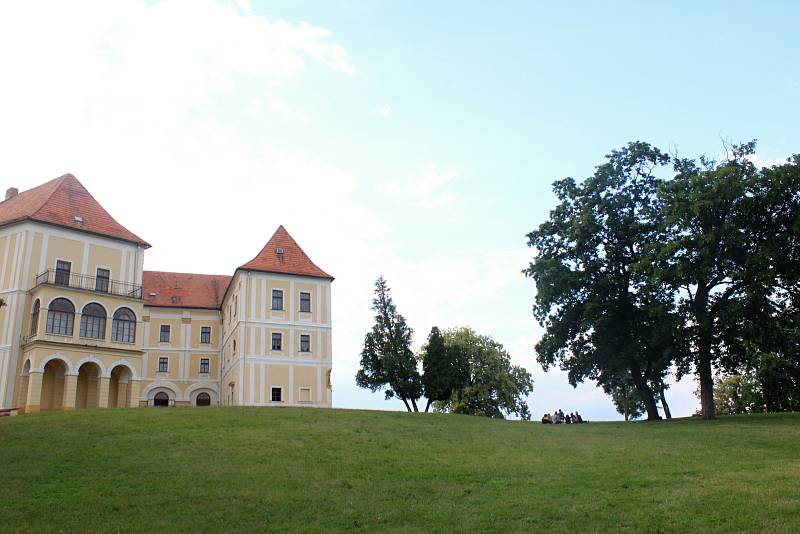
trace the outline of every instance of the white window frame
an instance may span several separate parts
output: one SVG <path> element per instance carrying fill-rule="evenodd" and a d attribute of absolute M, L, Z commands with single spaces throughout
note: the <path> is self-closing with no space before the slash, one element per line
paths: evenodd
<path fill-rule="evenodd" d="M 298 291 L 298 312 L 300 313 L 313 314 L 312 297 L 312 291 Z M 308 295 L 308 311 L 302 310 L 302 295 L 304 294 Z"/>
<path fill-rule="evenodd" d="M 312 350 L 311 333 L 300 333 L 298 341 L 298 353 L 303 354 L 313 354 Z M 303 343 L 303 336 L 308 337 L 308 351 L 302 351 Z"/>
<path fill-rule="evenodd" d="M 270 403 L 278 404 L 281 403 L 285 403 L 283 392 L 284 387 L 280 386 L 271 385 L 270 388 L 270 396 L 269 394 Z M 281 400 L 277 401 L 273 400 L 273 396 L 272 394 L 274 389 L 276 389 L 280 390 L 280 394 Z"/>
<path fill-rule="evenodd" d="M 283 333 L 281 332 L 276 332 L 272 331 L 274 332 L 270 332 L 270 352 L 277 352 L 281 353 L 284 352 L 283 347 Z M 276 335 L 276 334 L 280 336 L 280 349 L 274 349 L 273 346 L 273 336 Z"/>
<path fill-rule="evenodd" d="M 312 388 L 303 386 L 304 387 L 298 387 L 298 403 L 303 404 L 312 404 L 313 402 L 312 392 Z M 308 391 L 308 400 L 302 400 L 303 398 L 302 391 Z"/>
<path fill-rule="evenodd" d="M 54 272 L 53 285 L 63 285 L 56 282 L 58 274 L 59 269 L 58 268 L 58 262 L 64 262 L 70 264 L 70 269 L 69 273 L 67 277 L 67 283 L 64 287 L 72 287 L 70 284 L 70 279 L 73 272 L 74 263 L 73 261 L 61 258 L 55 258 L 54 261 L 54 269 L 53 267 Z"/>
<path fill-rule="evenodd" d="M 113 280 L 111 267 L 103 265 L 96 265 L 95 268 L 94 283 L 94 287 L 92 287 L 92 290 L 99 293 L 112 294 L 112 280 Z M 100 269 L 107 270 L 109 274 L 108 279 L 108 287 L 107 291 L 103 292 L 97 290 L 97 281 L 99 277 L 97 275 L 97 271 Z"/>
<path fill-rule="evenodd" d="M 283 289 L 273 288 L 270 291 L 270 311 L 285 311 L 286 307 L 285 302 L 285 292 Z M 274 298 L 273 293 L 276 292 L 281 292 L 281 300 L 282 308 L 274 308 L 273 306 L 274 302 Z"/>
<path fill-rule="evenodd" d="M 171 343 L 171 324 L 159 324 L 159 343 L 167 344 Z M 163 325 L 168 327 L 168 337 L 167 341 L 162 341 L 161 337 L 162 329 Z"/>
<path fill-rule="evenodd" d="M 211 344 L 212 344 L 212 336 L 213 330 L 211 326 L 202 326 L 201 324 L 200 331 L 200 344 L 206 345 Z M 209 335 L 209 341 L 205 342 L 203 340 L 203 331 L 204 329 L 208 329 Z"/>

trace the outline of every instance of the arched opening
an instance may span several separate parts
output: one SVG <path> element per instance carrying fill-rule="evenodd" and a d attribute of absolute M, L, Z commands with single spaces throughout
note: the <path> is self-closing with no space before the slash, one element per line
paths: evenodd
<path fill-rule="evenodd" d="M 100 389 L 100 377 L 101 371 L 98 365 L 92 362 L 86 362 L 79 368 L 77 384 L 76 401 L 75 405 L 76 409 L 95 408 L 99 406 Z"/>
<path fill-rule="evenodd" d="M 129 368 L 123 365 L 118 365 L 112 369 L 110 376 L 109 387 L 109 393 L 108 404 L 109 408 L 122 408 L 130 406 L 130 392 L 129 385 L 132 374 Z"/>
<path fill-rule="evenodd" d="M 195 406 L 211 406 L 211 397 L 207 392 L 202 392 L 197 395 L 195 402 Z"/>
<path fill-rule="evenodd" d="M 68 300 L 64 298 L 56 298 L 50 303 L 47 316 L 46 331 L 49 334 L 55 334 L 67 336 L 72 336 L 73 332 L 75 309 L 74 305 Z"/>
<path fill-rule="evenodd" d="M 38 331 L 38 327 L 40 311 L 41 304 L 39 299 L 36 299 L 34 303 L 32 308 L 30 328 L 29 332 L 31 337 L 37 336 Z"/>
<path fill-rule="evenodd" d="M 124 343 L 134 343 L 136 331 L 136 317 L 133 311 L 128 308 L 120 308 L 114 312 L 112 323 L 112 341 Z"/>
<path fill-rule="evenodd" d="M 45 411 L 58 410 L 62 409 L 63 405 L 65 378 L 68 368 L 65 362 L 59 359 L 52 359 L 45 365 L 42 380 L 42 388 L 40 400 L 40 410 Z"/>
<path fill-rule="evenodd" d="M 169 395 L 163 391 L 155 394 L 153 401 L 153 406 L 160 407 L 165 407 L 169 406 Z"/>
<path fill-rule="evenodd" d="M 83 309 L 81 313 L 80 332 L 80 337 L 96 339 L 105 339 L 107 314 L 104 307 L 97 303 L 88 303 Z"/>

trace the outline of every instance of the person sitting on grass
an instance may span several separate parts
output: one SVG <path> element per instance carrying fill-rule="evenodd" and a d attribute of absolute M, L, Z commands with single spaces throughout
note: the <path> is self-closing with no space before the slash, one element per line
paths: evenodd
<path fill-rule="evenodd" d="M 577 411 L 575 412 L 574 413 L 574 421 L 577 423 L 585 423 L 585 422 Z"/>
<path fill-rule="evenodd" d="M 550 414 L 546 413 L 545 413 L 542 418 L 541 423 L 544 424 L 552 424 L 553 422 L 550 416 Z"/>
<path fill-rule="evenodd" d="M 565 417 L 565 422 L 566 424 L 570 424 L 573 422 L 571 414 L 567 414 Z"/>

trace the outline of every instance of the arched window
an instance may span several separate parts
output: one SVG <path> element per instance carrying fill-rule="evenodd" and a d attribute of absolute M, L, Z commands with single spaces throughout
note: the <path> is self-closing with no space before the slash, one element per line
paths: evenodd
<path fill-rule="evenodd" d="M 38 331 L 38 327 L 40 308 L 40 300 L 36 299 L 33 305 L 31 317 L 30 332 L 30 336 L 32 337 L 36 335 Z"/>
<path fill-rule="evenodd" d="M 112 341 L 128 343 L 135 343 L 136 317 L 132 310 L 128 308 L 119 308 L 114 314 L 112 324 Z"/>
<path fill-rule="evenodd" d="M 47 333 L 71 336 L 73 331 L 75 309 L 72 303 L 68 300 L 64 298 L 57 298 L 51 302 L 48 311 L 46 330 Z"/>
<path fill-rule="evenodd" d="M 209 394 L 205 392 L 202 392 L 197 395 L 196 400 L 196 406 L 210 406 L 211 402 L 211 398 Z"/>
<path fill-rule="evenodd" d="M 105 333 L 107 316 L 106 311 L 100 304 L 94 303 L 89 303 L 82 309 L 80 328 L 80 336 L 85 338 L 104 339 Z"/>

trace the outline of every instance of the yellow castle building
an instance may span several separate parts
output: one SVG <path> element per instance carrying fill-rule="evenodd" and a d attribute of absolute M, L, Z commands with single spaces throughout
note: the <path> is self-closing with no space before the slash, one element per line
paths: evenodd
<path fill-rule="evenodd" d="M 236 269 L 232 276 L 144 271 L 144 254 L 150 245 L 115 221 L 73 175 L 68 174 L 25 192 L 10 187 L 0 205 L 0 297 L 6 304 L 0 308 L 0 410 L 28 412 L 89 408 L 188 405 L 200 406 L 217 405 L 264 406 L 286 405 L 331 407 L 331 276 L 315 265 L 281 225 L 256 257 Z"/>

